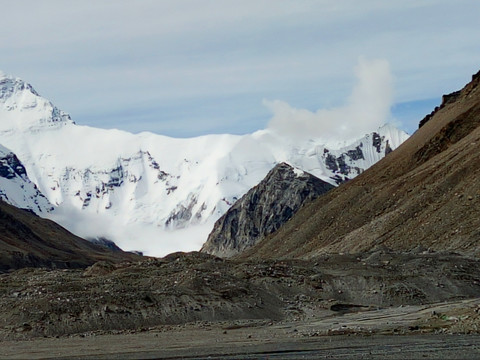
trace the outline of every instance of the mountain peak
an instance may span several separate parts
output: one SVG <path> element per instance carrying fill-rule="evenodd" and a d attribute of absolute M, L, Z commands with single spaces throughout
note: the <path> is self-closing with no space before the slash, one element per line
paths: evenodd
<path fill-rule="evenodd" d="M 70 117 L 70 115 L 54 106 L 50 101 L 40 96 L 32 86 L 21 79 L 7 75 L 0 71 L 0 111 L 2 114 L 2 120 L 0 124 L 0 131 L 13 131 L 14 129 L 27 130 L 37 130 L 41 128 L 49 128 L 62 126 L 74 123 Z"/>
<path fill-rule="evenodd" d="M 0 71 L 0 102 L 6 102 L 16 94 L 20 92 L 28 92 L 35 96 L 40 96 L 33 88 L 31 85 L 25 82 L 19 78 L 8 75 Z"/>
<path fill-rule="evenodd" d="M 437 251 L 452 251 L 478 257 L 480 253 L 479 233 L 480 223 L 480 183 L 479 179 L 480 143 L 480 73 L 476 73 L 463 89 L 443 97 L 442 104 L 402 146 L 351 181 L 316 200 L 307 208 L 303 208 L 273 235 L 247 251 L 242 256 L 256 258 L 307 258 L 324 253 L 356 253 L 373 250 L 380 246 L 385 246 L 396 251 L 414 251 L 419 246 Z"/>
<path fill-rule="evenodd" d="M 283 162 L 276 165 L 259 184 L 252 188 L 227 211 L 216 223 L 201 251 L 220 257 L 231 257 L 255 245 L 274 232 L 291 218 L 304 204 L 317 198 L 335 187 L 309 173 Z"/>

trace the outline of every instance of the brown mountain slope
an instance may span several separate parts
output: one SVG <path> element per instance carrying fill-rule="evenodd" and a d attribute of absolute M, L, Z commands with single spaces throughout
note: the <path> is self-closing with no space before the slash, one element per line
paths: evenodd
<path fill-rule="evenodd" d="M 28 211 L 19 209 L 0 201 L 0 271 L 25 267 L 74 268 L 86 267 L 100 260 L 115 261 L 139 259 L 141 257 L 120 251 L 114 251 L 91 243 L 72 234 L 54 222 L 39 217 Z"/>
<path fill-rule="evenodd" d="M 302 210 L 274 234 L 246 253 L 242 257 L 264 257 L 268 258 L 285 257 L 303 258 L 326 252 L 355 252 L 368 250 L 382 244 L 397 250 L 411 250 L 419 245 L 436 250 L 446 250 L 479 256 L 480 250 L 480 72 L 472 77 L 472 81 L 454 96 L 445 96 L 442 104 L 412 137 L 396 150 L 358 177 L 323 196 Z"/>

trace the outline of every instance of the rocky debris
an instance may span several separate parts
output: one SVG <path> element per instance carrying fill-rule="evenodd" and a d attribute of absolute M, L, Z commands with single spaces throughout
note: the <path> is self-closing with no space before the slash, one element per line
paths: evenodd
<path fill-rule="evenodd" d="M 103 276 L 109 274 L 115 270 L 115 266 L 112 263 L 104 261 L 99 261 L 86 269 L 83 274 L 85 275 L 83 276 Z"/>
<path fill-rule="evenodd" d="M 129 332 L 161 326 L 195 323 L 199 326 L 208 322 L 223 322 L 225 331 L 244 326 L 252 321 L 267 323 L 274 321 L 297 321 L 299 325 L 315 318 L 327 317 L 333 323 L 337 315 L 345 316 L 380 309 L 394 309 L 408 305 L 416 305 L 480 297 L 480 260 L 444 253 L 411 254 L 388 251 L 378 251 L 370 253 L 349 255 L 326 255 L 306 261 L 282 260 L 238 262 L 200 253 L 175 253 L 160 259 L 151 258 L 142 261 L 116 263 L 101 261 L 84 270 L 22 269 L 0 275 L 0 339 L 20 339 L 101 332 Z M 479 322 L 472 317 L 471 328 Z"/>
<path fill-rule="evenodd" d="M 295 169 L 284 162 L 275 166 L 259 184 L 253 188 L 232 206 L 216 223 L 201 251 L 207 253 L 223 257 L 230 257 L 256 244 L 264 238 L 275 231 L 286 222 L 307 202 L 317 198 L 335 187 L 310 174 Z"/>

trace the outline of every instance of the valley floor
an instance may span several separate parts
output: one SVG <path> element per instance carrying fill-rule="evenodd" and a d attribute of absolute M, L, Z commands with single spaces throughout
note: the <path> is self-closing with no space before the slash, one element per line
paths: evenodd
<path fill-rule="evenodd" d="M 84 270 L 23 269 L 0 274 L 0 358 L 232 358 L 356 358 L 364 356 L 368 358 L 480 358 L 480 260 L 451 253 L 435 253 L 423 250 L 399 253 L 381 248 L 368 253 L 327 255 L 308 260 L 235 261 L 198 253 L 176 253 L 163 258 L 116 264 L 100 262 Z"/>
<path fill-rule="evenodd" d="M 107 359 L 172 359 L 176 358 L 189 359 L 267 359 L 315 359 L 319 358 L 336 359 L 355 359 L 359 358 L 382 359 L 432 358 L 439 359 L 476 359 L 480 357 L 480 335 L 476 334 L 480 302 L 478 298 L 469 300 L 439 304 L 398 307 L 332 316 L 316 317 L 303 321 L 290 321 L 268 322 L 264 321 L 200 322 L 174 326 L 158 326 L 141 331 L 121 332 L 93 332 L 55 338 L 0 342 L 0 357 L 13 359 Z"/>

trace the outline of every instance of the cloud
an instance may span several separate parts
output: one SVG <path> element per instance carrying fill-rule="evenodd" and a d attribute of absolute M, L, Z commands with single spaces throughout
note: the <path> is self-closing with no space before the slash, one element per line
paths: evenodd
<path fill-rule="evenodd" d="M 184 229 L 174 231 L 170 231 L 160 227 L 153 223 L 137 224 L 129 223 L 125 226 L 126 220 L 106 213 L 89 213 L 68 205 L 63 204 L 56 208 L 54 212 L 47 214 L 48 218 L 59 223 L 73 233 L 86 239 L 93 239 L 101 237 L 114 241 L 119 247 L 125 251 L 142 251 L 144 255 L 161 257 L 166 255 L 175 251 L 198 251 L 201 247 L 213 227 L 213 222 L 209 222 Z"/>
<path fill-rule="evenodd" d="M 319 138 L 328 143 L 357 138 L 369 132 L 376 130 L 390 119 L 390 111 L 393 99 L 393 80 L 388 61 L 380 59 L 370 60 L 361 57 L 355 68 L 355 74 L 357 81 L 345 105 L 340 107 L 329 109 L 320 109 L 314 112 L 306 109 L 298 109 L 283 101 L 277 100 L 272 101 L 264 100 L 264 104 L 274 114 L 268 125 L 268 128 L 280 134 L 297 140 Z"/>
<path fill-rule="evenodd" d="M 299 108 L 314 109 L 339 103 L 351 87 L 351 70 L 360 54 L 370 58 L 387 58 L 397 80 L 395 87 L 396 102 L 416 101 L 440 96 L 461 87 L 478 69 L 480 58 L 478 15 L 480 11 L 480 2 L 468 0 L 450 1 L 446 0 L 400 1 L 365 0 L 360 8 L 355 0 L 319 0 L 315 1 L 265 0 L 200 0 L 159 1 L 155 0 L 94 0 L 71 2 L 60 0 L 4 1 L 2 27 L 9 30 L 0 33 L 0 69 L 31 83 L 39 93 L 67 112 L 80 124 L 105 127 L 117 121 L 115 113 L 156 103 L 158 111 L 143 115 L 141 121 L 124 122 L 113 126 L 135 131 L 167 129 L 165 135 L 185 136 L 183 131 L 169 130 L 168 123 L 173 116 L 181 122 L 198 122 L 204 118 L 216 119 L 215 131 L 246 133 L 264 128 L 270 116 L 261 103 L 262 98 L 284 100 Z M 192 106 L 206 100 L 216 103 L 218 111 Z M 213 131 L 209 128 L 189 133 L 199 135 Z M 162 110 L 168 106 L 172 115 L 166 118 Z M 225 96 L 238 100 L 228 102 L 223 101 Z M 109 118 L 97 114 L 110 114 Z"/>

